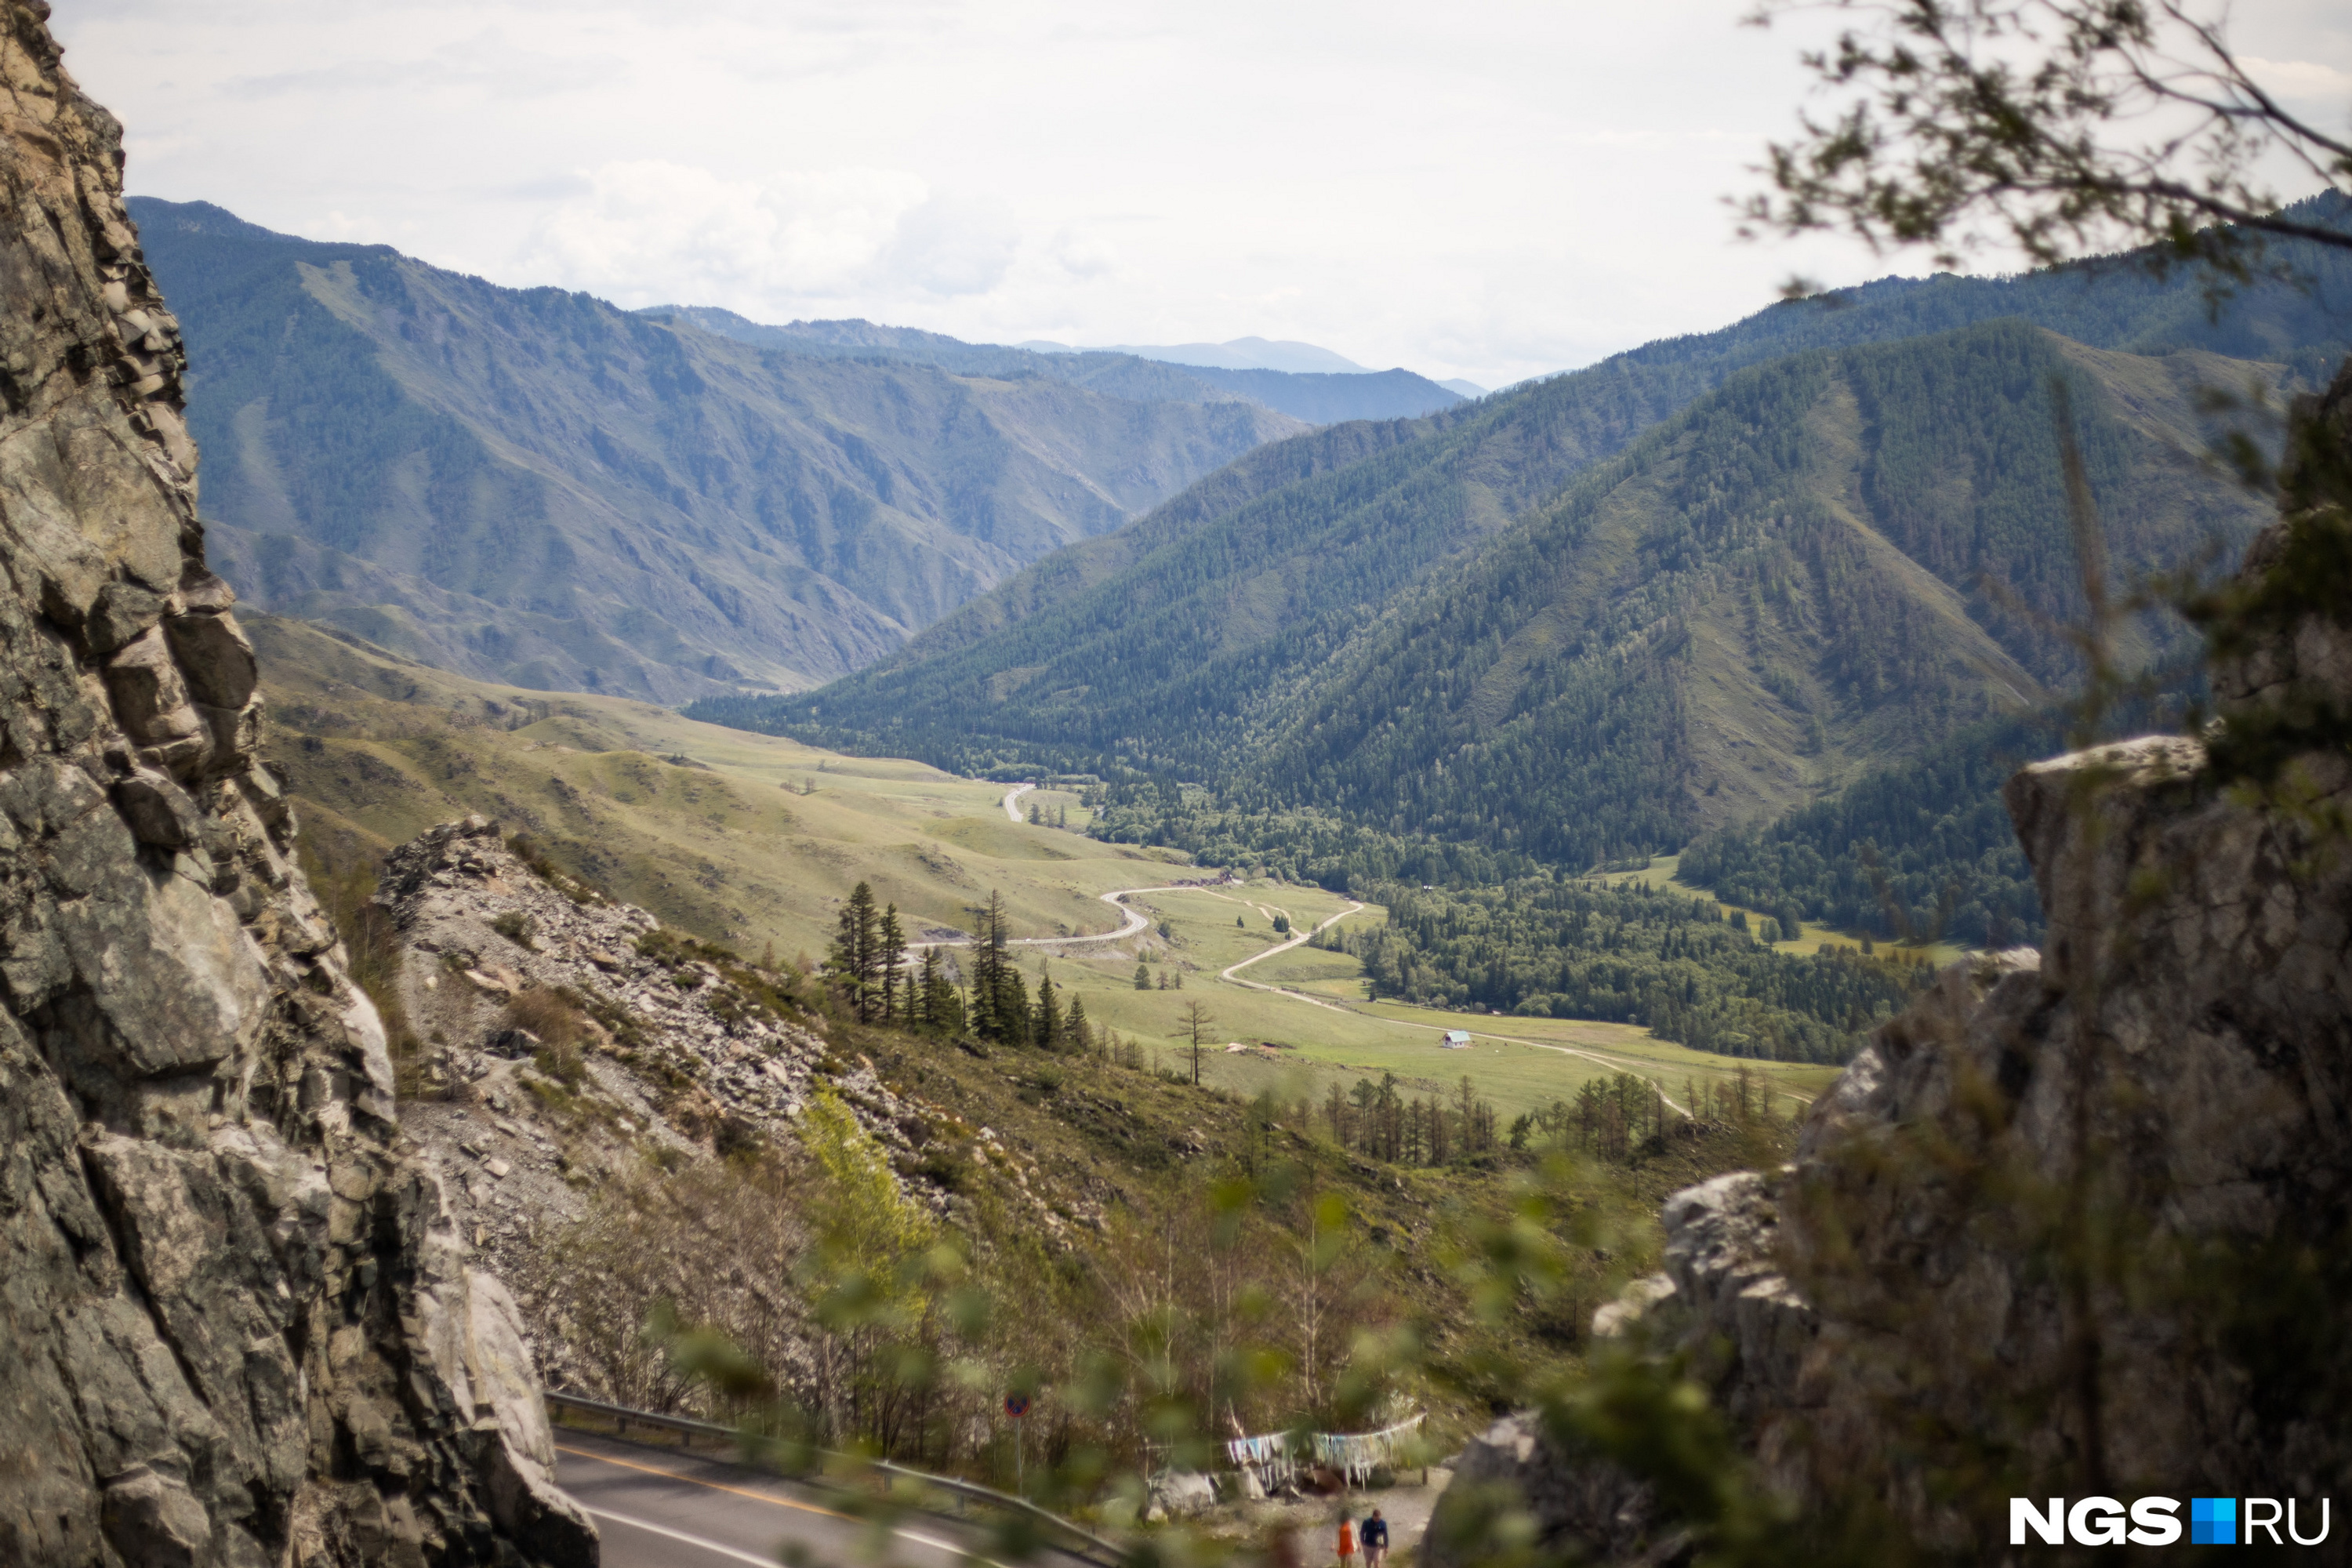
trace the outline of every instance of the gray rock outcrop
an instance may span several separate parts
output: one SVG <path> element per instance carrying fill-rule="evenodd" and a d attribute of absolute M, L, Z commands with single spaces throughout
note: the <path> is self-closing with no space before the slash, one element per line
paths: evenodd
<path fill-rule="evenodd" d="M 552 1454 L 512 1305 L 494 1280 L 470 1269 L 434 1181 L 397 1146 L 391 1065 L 376 1008 L 349 982 L 334 934 L 293 864 L 289 811 L 255 754 L 259 719 L 254 656 L 203 552 L 177 326 L 153 288 L 121 202 L 121 128 L 65 75 L 39 0 L 0 0 L 0 1563 L 155 1565 L 593 1563 L 594 1531 L 549 1479 Z"/>
<path fill-rule="evenodd" d="M 2347 1247 L 2352 1217 L 2352 752 L 2309 719 L 2352 711 L 2352 605 L 2316 604 L 2219 660 L 2223 738 L 2263 732 L 2289 706 L 2314 735 L 2263 791 L 2219 777 L 2198 741 L 2158 735 L 2030 765 L 2004 791 L 2050 921 L 2044 948 L 1970 959 L 1883 1029 L 1808 1115 L 1793 1165 L 1719 1177 L 1664 1205 L 1665 1268 L 1598 1315 L 1596 1334 L 1683 1361 L 1725 1416 L 1761 1482 L 1809 1517 L 1869 1512 L 1915 1543 L 1966 1561 L 2004 1561 L 2006 1495 L 2247 1495 L 2342 1500 L 2352 1488 L 2352 1436 L 2346 1426 Z M 1660 1522 L 1651 1488 L 1524 1415 L 1501 1423 L 1465 1454 L 1460 1478 L 1516 1493 L 1545 1543 L 1602 1562 L 1672 1562 L 1691 1542 Z M 1478 1537 L 1469 1489 L 1433 1532 L 1433 1563 L 1465 1562 Z M 2352 370 L 2305 418 L 2352 462 Z M 2242 584 L 2283 560 L 2298 521 L 2292 475 L 2287 516 L 2252 546 Z M 2352 1558 L 2341 1521 L 2315 1562 Z"/>
<path fill-rule="evenodd" d="M 812 1366 L 802 1304 L 783 1266 L 744 1268 L 744 1258 L 805 1243 L 793 1205 L 761 1198 L 758 1215 L 733 1206 L 749 1188 L 697 1179 L 741 1161 L 788 1185 L 803 1155 L 803 1112 L 824 1095 L 862 1130 L 904 1194 L 944 1218 L 973 1200 L 924 1175 L 927 1155 L 998 1173 L 1003 1199 L 1025 1213 L 1049 1245 L 1064 1245 L 1074 1225 L 1102 1223 L 1099 1208 L 1045 1182 L 1031 1158 L 907 1084 L 886 1081 L 869 1058 L 835 1047 L 798 974 L 761 968 L 599 893 L 542 860 L 526 860 L 490 821 L 477 816 L 438 826 L 387 855 L 374 900 L 398 950 L 392 991 L 415 1045 L 417 1092 L 403 1108 L 403 1129 L 442 1183 L 459 1229 L 523 1304 L 550 1385 L 640 1406 L 708 1413 L 707 1394 L 645 1364 L 644 1310 L 658 1300 L 760 1342 L 760 1354 L 786 1386 L 801 1387 Z"/>

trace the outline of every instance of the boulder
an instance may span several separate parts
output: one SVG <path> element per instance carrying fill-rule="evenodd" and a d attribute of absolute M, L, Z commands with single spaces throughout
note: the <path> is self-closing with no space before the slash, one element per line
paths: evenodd
<path fill-rule="evenodd" d="M 1213 1478 L 1202 1472 L 1165 1469 L 1150 1479 L 1144 1519 L 1150 1521 L 1196 1515 L 1215 1507 L 1217 1500 Z"/>

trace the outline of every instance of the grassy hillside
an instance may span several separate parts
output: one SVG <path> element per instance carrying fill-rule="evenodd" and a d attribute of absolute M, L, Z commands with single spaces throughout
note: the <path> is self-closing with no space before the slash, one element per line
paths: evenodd
<path fill-rule="evenodd" d="M 1056 547 L 1106 531 L 1299 422 L 1241 401 L 1139 403 L 1034 375 L 1014 380 L 753 347 L 553 289 L 510 290 L 426 266 L 383 247 L 313 245 L 256 230 L 213 207 L 136 201 L 146 253 L 184 326 L 193 365 L 190 422 L 204 452 L 206 514 L 226 522 L 218 562 L 251 604 L 341 622 L 447 668 L 538 689 L 626 691 L 663 700 L 743 687 L 793 690 L 866 664 L 950 610 Z"/>
<path fill-rule="evenodd" d="M 856 759 L 690 721 L 635 700 L 492 687 L 425 667 L 302 622 L 255 615 L 247 622 L 261 655 L 270 713 L 267 753 L 299 804 L 305 843 L 331 880 L 440 821 L 478 810 L 533 838 L 557 863 L 671 922 L 750 954 L 823 957 L 845 897 L 861 880 L 900 910 L 915 937 L 970 930 L 972 906 L 1001 891 L 1022 940 L 1117 931 L 1125 922 L 1098 895 L 1209 877 L 1169 852 L 1101 843 L 1078 831 L 1088 816 L 1077 791 L 1039 790 L 1021 796 L 1024 821 L 1007 816 L 1003 788 L 900 760 Z M 1633 1070 L 1669 1086 L 1722 1079 L 1733 1066 L 1622 1025 L 1491 1019 L 1471 1051 L 1441 1051 L 1435 1040 L 1462 1016 L 1363 1005 L 1362 967 L 1347 955 L 1298 948 L 1227 982 L 1220 972 L 1274 946 L 1273 910 L 1302 925 L 1344 910 L 1347 901 L 1317 889 L 1261 883 L 1142 894 L 1153 924 L 1138 938 L 1090 945 L 1028 944 L 1021 958 L 1032 986 L 1046 967 L 1091 1015 L 1171 1058 L 1185 1004 L 1203 1000 L 1219 1019 L 1219 1043 L 1274 1047 L 1212 1056 L 1208 1080 L 1251 1092 L 1285 1084 L 1307 1099 L 1370 1074 L 1450 1086 L 1465 1072 L 1512 1115 L 1569 1097 L 1588 1079 Z M 1797 1066 L 1777 1069 L 1780 1092 L 1810 1096 L 1827 1075 Z M 1067 816 L 1068 829 L 1029 826 L 1028 805 Z M 1341 923 L 1377 927 L 1385 912 L 1371 907 Z M 1297 995 L 1252 988 L 1244 980 L 1297 987 Z M 1154 988 L 1134 988 L 1137 964 L 1147 964 Z"/>
<path fill-rule="evenodd" d="M 1212 780 L 1229 836 L 1270 854 L 1302 838 L 1296 821 L 1247 822 L 1266 808 L 1309 808 L 1399 837 L 1424 837 L 1574 869 L 1791 809 L 2074 678 L 2062 626 L 2082 614 L 2053 424 L 2052 383 L 2070 388 L 2078 437 L 2123 576 L 2233 551 L 2263 520 L 2259 504 L 2200 467 L 2200 388 L 2277 371 L 2190 352 L 2157 358 L 2096 351 L 2011 321 L 1905 342 L 1795 356 L 1745 373 L 1588 473 L 1595 406 L 1575 378 L 1498 397 L 1351 464 L 1240 494 L 1220 510 L 1187 500 L 1031 575 L 1057 581 L 1051 596 L 1017 584 L 961 614 L 884 664 L 802 700 L 707 704 L 706 716 L 977 768 L 1012 764 Z M 1134 837 L 1204 847 L 1217 834 L 1169 820 L 1203 809 L 1156 785 L 1114 793 Z M 2183 627 L 2152 618 L 2132 633 L 2145 660 L 2186 645 Z"/>

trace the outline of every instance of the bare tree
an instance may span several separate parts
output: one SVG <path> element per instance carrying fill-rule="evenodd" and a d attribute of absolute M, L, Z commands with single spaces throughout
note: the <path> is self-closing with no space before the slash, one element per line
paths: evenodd
<path fill-rule="evenodd" d="M 1743 203 L 1743 233 L 1844 230 L 1874 248 L 1930 245 L 1940 265 L 1958 266 L 1963 253 L 2007 244 L 2042 265 L 2121 246 L 2153 245 L 2153 264 L 2189 263 L 2211 268 L 2217 282 L 2248 279 L 2271 238 L 2352 248 L 2352 232 L 2284 215 L 2256 165 L 2275 159 L 2336 191 L 2352 193 L 2352 144 L 2292 112 L 2259 83 L 2227 41 L 2219 14 L 2199 15 L 2183 0 L 1762 0 L 1748 20 L 1759 26 L 1800 9 L 1827 9 L 1856 18 L 1832 47 L 1801 58 L 1840 106 L 1827 118 L 1801 113 L 1801 135 L 1769 149 L 1770 190 Z"/>
<path fill-rule="evenodd" d="M 1190 1038 L 1192 1082 L 1196 1087 L 1201 1083 L 1201 1065 L 1202 1051 L 1208 1037 L 1217 1026 L 1217 1021 L 1204 1003 L 1195 1000 L 1187 1003 L 1182 1015 L 1182 1026 L 1169 1037 Z"/>

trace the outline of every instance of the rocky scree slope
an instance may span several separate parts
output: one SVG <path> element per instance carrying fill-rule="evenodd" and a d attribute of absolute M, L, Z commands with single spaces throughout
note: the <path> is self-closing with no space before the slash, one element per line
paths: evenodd
<path fill-rule="evenodd" d="M 553 1452 L 512 1302 L 496 1279 L 472 1268 L 431 1175 L 400 1144 L 384 1033 L 290 858 L 292 824 L 274 781 L 256 765 L 256 662 L 202 551 L 178 331 L 148 271 L 121 200 L 121 130 L 64 74 L 43 3 L 0 0 L 0 1562 L 30 1564 L 232 1568 L 290 1565 L 593 1563 L 593 1528 L 551 1484 Z"/>
<path fill-rule="evenodd" d="M 2352 861 L 2345 834 L 2352 764 L 2340 741 L 2295 757 L 2290 784 L 2263 796 L 2220 787 L 2203 745 L 2156 735 L 2035 763 L 2011 780 L 2004 795 L 2048 910 L 2046 943 L 1956 965 L 1921 1003 L 1884 1027 L 1808 1117 L 1794 1165 L 1721 1176 L 1665 1203 L 1666 1268 L 1600 1313 L 1595 1333 L 1685 1355 L 1768 1482 L 1811 1514 L 1874 1506 L 1925 1549 L 1995 1561 L 2008 1525 L 2000 1497 L 2252 1492 L 2307 1501 L 2352 1486 L 2352 1449 L 2344 1429 L 2345 1228 L 2352 1205 Z M 1520 1415 L 1473 1446 L 1456 1474 L 1465 1490 L 1500 1480 L 1517 1486 L 1546 1542 L 1601 1561 L 1678 1562 L 1692 1543 L 1664 1522 L 1650 1488 Z M 2280 717 L 2352 710 L 2352 633 L 2340 605 L 2319 610 L 2213 670 L 2226 736 L 2259 732 Z M 2352 465 L 2352 371 L 2309 417 Z M 2289 550 L 2293 515 L 2255 540 L 2243 576 L 2269 572 Z M 1468 1562 L 1473 1543 L 1440 1523 L 1434 1563 Z M 1939 1483 L 1973 1478 L 1982 1508 L 1953 1506 Z M 2317 1561 L 2347 1560 L 2341 1519 Z"/>
<path fill-rule="evenodd" d="M 648 1173 L 736 1155 L 793 1150 L 796 1121 L 815 1094 L 831 1092 L 874 1142 L 906 1191 L 942 1217 L 968 1200 L 917 1176 L 928 1145 L 971 1143 L 1007 1176 L 1007 1191 L 1044 1234 L 1058 1237 L 1067 1226 L 1023 1159 L 988 1130 L 885 1082 L 869 1059 L 835 1053 L 818 1017 L 803 1010 L 777 978 L 548 868 L 533 869 L 478 816 L 441 826 L 388 855 L 375 897 L 397 934 L 399 1012 L 418 1037 L 417 1095 L 406 1103 L 404 1122 L 448 1190 L 453 1215 L 529 1308 L 551 1382 L 612 1398 L 625 1386 L 602 1343 L 572 1331 L 601 1281 L 572 1278 L 551 1249 L 565 1228 L 589 1216 L 594 1198 Z"/>

